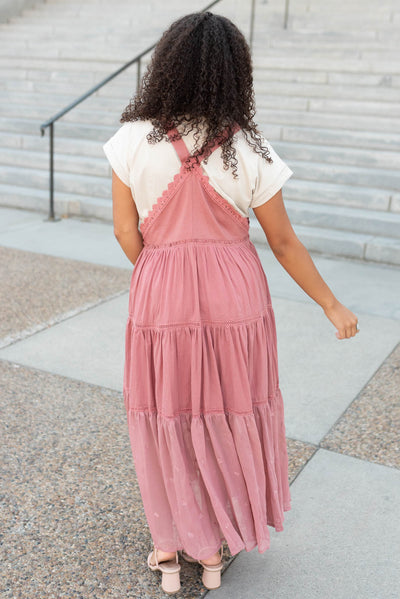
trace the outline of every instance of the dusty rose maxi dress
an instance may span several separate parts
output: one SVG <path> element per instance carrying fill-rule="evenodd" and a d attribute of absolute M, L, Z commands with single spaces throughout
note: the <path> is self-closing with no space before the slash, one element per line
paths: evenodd
<path fill-rule="evenodd" d="M 216 553 L 224 539 L 232 555 L 257 547 L 261 554 L 271 546 L 268 525 L 283 531 L 284 511 L 290 510 L 290 499 L 283 401 L 279 385 L 275 320 L 267 280 L 256 250 L 249 238 L 249 218 L 244 217 L 213 189 L 200 164 L 191 159 L 184 140 L 172 141 L 183 166 L 140 226 L 144 244 L 132 273 L 126 329 L 123 391 L 133 458 L 146 517 L 154 545 L 164 551 L 184 550 L 198 560 Z M 169 132 L 169 137 L 178 133 L 176 129 Z"/>

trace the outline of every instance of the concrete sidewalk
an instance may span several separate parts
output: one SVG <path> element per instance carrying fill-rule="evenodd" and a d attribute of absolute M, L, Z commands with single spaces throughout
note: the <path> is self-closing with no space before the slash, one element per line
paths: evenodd
<path fill-rule="evenodd" d="M 0 365 L 2 372 L 1 421 L 5 470 L 4 505 L 5 518 L 1 582 L 5 598 L 82 598 L 162 597 L 159 574 L 150 572 L 145 563 L 151 543 L 132 462 L 122 396 L 124 337 L 130 279 L 133 268 L 114 238 L 112 225 L 73 219 L 47 223 L 43 214 L 0 207 L 1 286 L 5 311 L 0 336 Z M 201 583 L 199 565 L 182 563 L 182 588 L 176 598 L 200 598 L 207 594 L 220 598 L 328 599 L 387 599 L 397 597 L 400 581 L 397 559 L 400 551 L 398 507 L 400 496 L 400 448 L 398 438 L 400 419 L 400 268 L 313 255 L 315 264 L 339 300 L 358 315 L 360 332 L 355 338 L 339 341 L 321 309 L 294 283 L 269 250 L 257 247 L 270 287 L 276 317 L 281 389 L 284 396 L 293 510 L 286 513 L 283 533 L 271 532 L 271 548 L 263 554 L 243 551 L 232 559 L 226 546 L 222 588 L 208 593 Z"/>

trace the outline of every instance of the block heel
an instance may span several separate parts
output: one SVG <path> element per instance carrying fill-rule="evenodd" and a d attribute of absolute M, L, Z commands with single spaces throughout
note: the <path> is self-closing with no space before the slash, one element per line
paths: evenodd
<path fill-rule="evenodd" d="M 180 578 L 180 573 L 181 567 L 178 561 L 178 553 L 176 552 L 174 560 L 164 561 L 159 563 L 157 559 L 157 551 L 155 549 L 148 554 L 147 565 L 152 571 L 159 570 L 162 574 L 161 586 L 163 591 L 169 594 L 174 594 L 181 589 Z M 156 563 L 152 565 L 151 560 L 153 555 Z"/>
<path fill-rule="evenodd" d="M 203 566 L 202 582 L 207 589 L 212 590 L 221 587 L 221 573 L 223 565 L 222 560 L 223 551 L 223 547 L 221 545 L 220 552 L 221 558 L 219 564 L 212 565 L 204 564 L 201 559 L 197 561 Z"/>
<path fill-rule="evenodd" d="M 164 592 L 168 594 L 174 594 L 179 591 L 181 587 L 180 580 L 180 571 L 172 572 L 168 572 L 162 571 L 162 577 L 161 586 Z"/>

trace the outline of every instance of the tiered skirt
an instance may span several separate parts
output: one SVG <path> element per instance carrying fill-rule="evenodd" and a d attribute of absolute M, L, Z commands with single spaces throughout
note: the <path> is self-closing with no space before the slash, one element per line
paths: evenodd
<path fill-rule="evenodd" d="M 124 396 L 133 458 L 146 516 L 154 543 L 164 551 L 184 550 L 198 560 L 207 557 L 218 550 L 222 541 L 226 541 L 232 556 L 245 548 L 248 552 L 257 546 L 260 554 L 270 547 L 268 525 L 283 531 L 284 512 L 290 510 L 290 499 L 283 399 L 279 386 L 277 346 L 275 320 L 267 280 L 255 248 L 248 238 L 240 241 L 215 243 L 196 241 L 143 247 L 132 276 L 125 344 Z"/>

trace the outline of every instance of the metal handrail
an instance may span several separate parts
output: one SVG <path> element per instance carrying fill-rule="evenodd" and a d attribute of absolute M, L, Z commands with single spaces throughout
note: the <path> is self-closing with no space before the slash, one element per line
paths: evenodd
<path fill-rule="evenodd" d="M 137 62 L 137 87 L 139 87 L 141 76 L 141 62 L 142 58 L 156 47 L 157 43 L 155 43 L 101 81 L 89 90 L 48 120 L 41 124 L 40 128 L 41 136 L 45 134 L 46 128 L 49 128 L 49 179 L 50 188 L 49 209 L 48 221 L 55 221 L 60 220 L 55 217 L 54 208 L 54 123 L 117 76 L 126 69 Z M 252 50 L 254 28 L 255 8 L 255 0 L 251 0 L 250 30 L 249 41 L 250 49 Z M 198 12 L 205 12 L 222 0 L 215 0 Z"/>
<path fill-rule="evenodd" d="M 287 28 L 289 16 L 289 0 L 285 0 L 285 5 L 284 18 L 284 22 L 283 26 L 286 30 Z"/>

